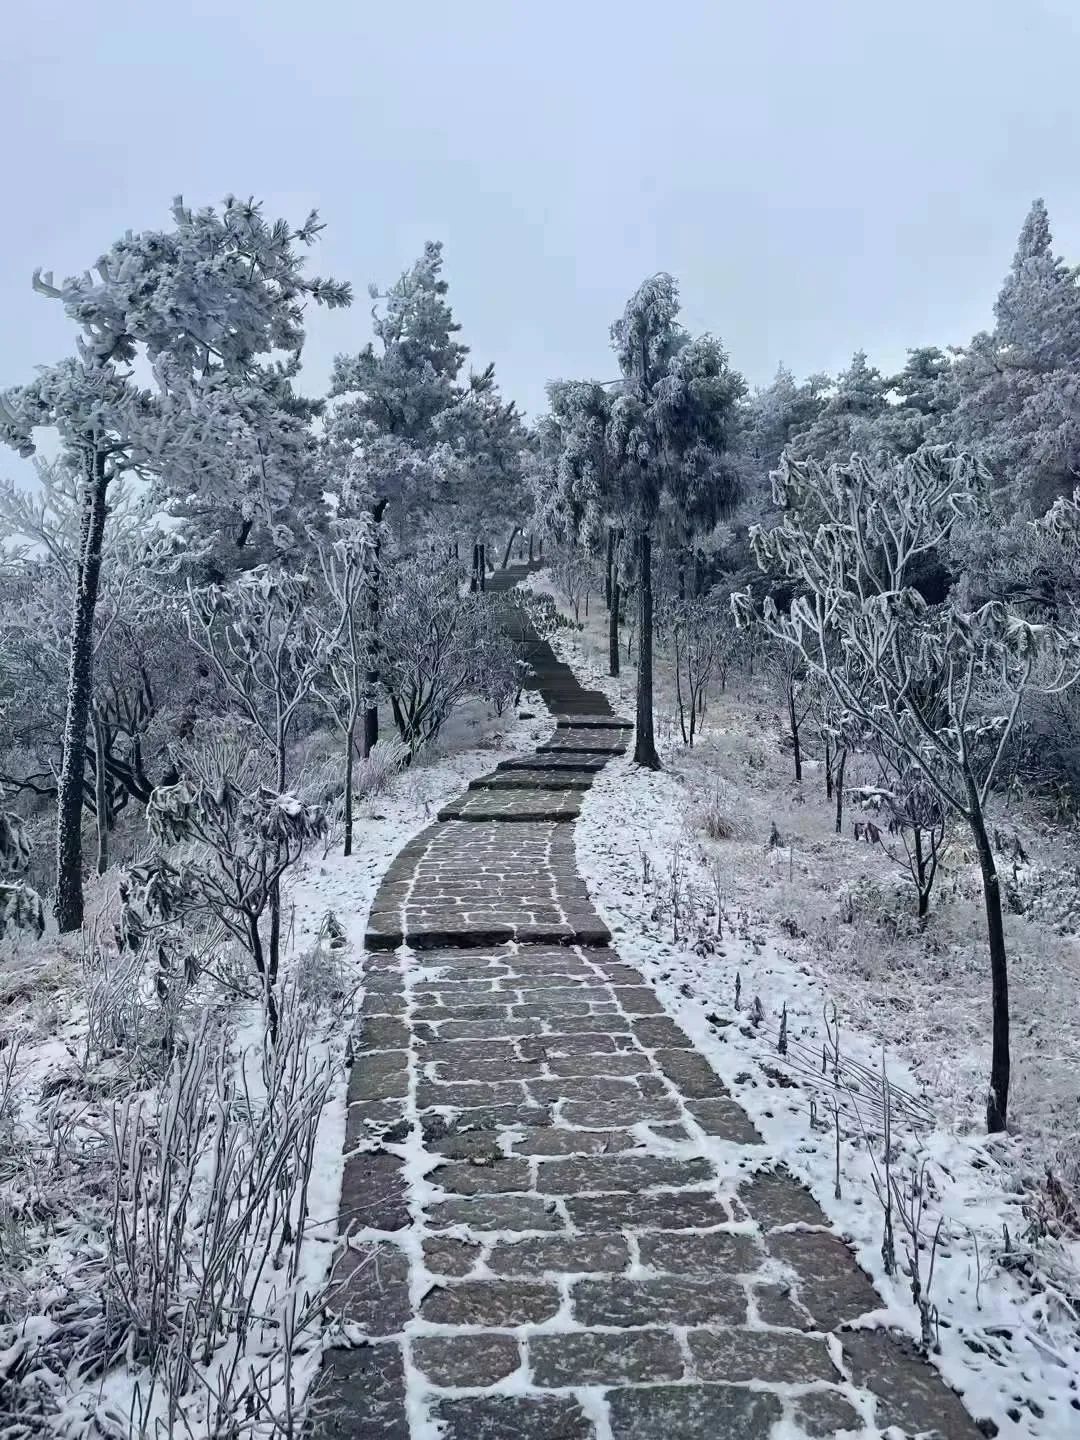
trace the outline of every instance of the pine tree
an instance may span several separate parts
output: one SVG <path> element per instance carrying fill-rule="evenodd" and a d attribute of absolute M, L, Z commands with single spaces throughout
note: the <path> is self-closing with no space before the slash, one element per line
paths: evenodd
<path fill-rule="evenodd" d="M 800 458 L 812 458 L 828 462 L 847 460 L 854 452 L 869 453 L 874 449 L 874 427 L 886 410 L 886 384 L 877 368 L 869 365 L 864 350 L 854 353 L 850 366 L 838 376 L 833 390 L 810 425 L 791 439 L 792 453 Z"/>
<path fill-rule="evenodd" d="M 619 500 L 635 538 L 638 577 L 639 637 L 635 762 L 659 769 L 653 726 L 653 539 L 662 517 L 666 532 L 681 544 L 698 525 L 711 526 L 734 507 L 741 493 L 733 447 L 737 424 L 737 404 L 747 388 L 716 338 L 706 335 L 692 341 L 678 321 L 679 305 L 677 285 L 670 275 L 660 273 L 644 281 L 610 330 L 622 377 L 612 408 L 608 433 Z"/>
<path fill-rule="evenodd" d="M 55 286 L 50 275 L 35 275 L 35 288 L 61 303 L 78 331 L 75 356 L 41 372 L 34 381 L 0 398 L 0 439 L 27 455 L 35 452 L 35 428 L 46 427 L 57 433 L 64 461 L 79 475 L 82 509 L 72 617 L 62 761 L 58 787 L 56 916 L 62 932 L 80 927 L 83 913 L 81 828 L 87 733 L 93 687 L 93 635 L 110 488 L 127 471 L 164 474 L 178 454 L 197 470 L 201 462 L 220 479 L 221 433 L 205 428 L 198 402 L 211 382 L 247 376 L 262 356 L 278 350 L 295 359 L 303 343 L 303 309 L 308 299 L 333 307 L 350 303 L 349 286 L 304 275 L 300 249 L 313 243 L 321 228 L 315 213 L 296 231 L 283 221 L 267 223 L 258 204 L 227 199 L 221 212 L 186 209 L 179 198 L 173 204 L 173 229 L 125 235 L 98 261 L 95 270 Z M 142 388 L 131 379 L 133 362 L 142 360 L 153 371 L 154 387 Z M 231 432 L 247 443 L 241 422 Z"/>
<path fill-rule="evenodd" d="M 1045 204 L 1037 199 L 1023 226 L 1013 263 L 995 305 L 995 331 L 977 335 L 955 365 L 959 399 L 955 414 L 943 429 L 944 437 L 977 450 L 992 472 L 999 491 L 1003 517 L 1018 512 L 1039 516 L 1060 496 L 1071 492 L 1080 462 L 1080 291 L 1076 270 L 1054 254 Z"/>

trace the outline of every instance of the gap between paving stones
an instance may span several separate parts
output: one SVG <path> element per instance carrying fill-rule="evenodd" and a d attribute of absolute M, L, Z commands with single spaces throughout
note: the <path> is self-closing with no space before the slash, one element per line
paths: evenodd
<path fill-rule="evenodd" d="M 372 906 L 362 1012 L 350 1085 L 340 1226 L 351 1238 L 335 1273 L 337 1308 L 351 1346 L 329 1352 L 313 1434 L 413 1440 L 440 1432 L 444 1440 L 755 1440 L 783 1419 L 807 1437 L 885 1428 L 971 1440 L 981 1433 L 934 1369 L 898 1333 L 855 1327 L 880 1308 L 878 1295 L 809 1193 L 788 1176 L 762 1168 L 760 1138 L 746 1115 L 638 973 L 612 950 L 574 863 L 572 813 L 550 818 L 552 794 L 577 811 L 596 770 L 625 746 L 629 728 L 533 635 L 524 636 L 535 684 L 558 717 L 556 736 L 531 757 L 503 764 L 400 853 Z M 576 786 L 553 790 L 545 777 L 573 772 Z"/>

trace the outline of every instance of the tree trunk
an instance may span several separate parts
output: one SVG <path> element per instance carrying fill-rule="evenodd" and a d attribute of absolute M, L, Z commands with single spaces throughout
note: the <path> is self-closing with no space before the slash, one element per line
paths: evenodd
<path fill-rule="evenodd" d="M 474 541 L 472 549 L 472 562 L 470 580 L 470 593 L 476 593 L 479 588 L 478 568 L 479 569 L 479 544 Z"/>
<path fill-rule="evenodd" d="M 608 634 L 609 648 L 609 676 L 617 677 L 620 672 L 619 641 L 618 627 L 619 623 L 620 589 L 617 573 L 613 578 L 611 584 L 611 606 L 609 614 Z"/>
<path fill-rule="evenodd" d="M 511 556 L 514 541 L 520 531 L 521 526 L 515 526 L 512 531 L 504 553 L 501 569 L 507 569 Z"/>
<path fill-rule="evenodd" d="M 612 605 L 613 579 L 615 544 L 615 526 L 609 526 L 607 532 L 605 583 L 605 606 L 610 612 Z"/>
<path fill-rule="evenodd" d="M 793 690 L 789 689 L 788 698 L 790 728 L 793 744 L 794 768 L 796 783 L 802 783 L 802 764 L 799 725 L 794 694 Z"/>
<path fill-rule="evenodd" d="M 91 439 L 92 450 L 90 482 L 81 520 L 80 552 L 73 606 L 68 673 L 67 700 L 57 798 L 57 884 L 54 910 L 61 934 L 79 929 L 83 920 L 82 857 L 82 813 L 86 742 L 93 685 L 93 628 L 99 587 L 108 482 L 105 454 Z"/>
<path fill-rule="evenodd" d="M 534 538 L 531 532 L 529 536 L 528 555 L 528 560 L 531 565 L 534 560 Z"/>
<path fill-rule="evenodd" d="M 836 798 L 836 814 L 835 829 L 837 834 L 842 834 L 843 814 L 844 776 L 847 754 L 847 750 L 845 746 L 839 750 L 836 762 L 835 794 Z"/>
<path fill-rule="evenodd" d="M 95 767 L 94 779 L 97 840 L 97 850 L 96 873 L 103 876 L 109 867 L 109 818 L 104 735 L 104 727 L 98 714 L 91 708 L 91 722 L 94 741 Z"/>
<path fill-rule="evenodd" d="M 980 802 L 973 783 L 969 781 L 968 792 L 970 805 L 969 822 L 975 842 L 982 878 L 992 981 L 992 1047 L 990 1085 L 987 1103 L 987 1131 L 996 1134 L 1006 1128 L 1010 1075 L 1010 1028 L 1007 957 L 999 880 L 991 844 L 986 830 Z"/>
<path fill-rule="evenodd" d="M 353 841 L 353 795 L 354 773 L 354 755 L 356 715 L 351 714 L 346 734 L 346 752 L 344 786 L 344 828 L 343 855 L 348 856 L 352 855 Z"/>
<path fill-rule="evenodd" d="M 480 543 L 478 548 L 479 556 L 478 574 L 479 580 L 479 588 L 481 593 L 486 592 L 486 547 L 484 543 Z"/>
<path fill-rule="evenodd" d="M 831 742 L 827 734 L 824 742 L 825 746 L 824 767 L 825 771 L 826 793 L 826 799 L 832 799 L 833 795 L 833 777 L 832 766 L 833 760 Z"/>
<path fill-rule="evenodd" d="M 651 535 L 647 528 L 642 527 L 638 536 L 639 566 L 639 624 L 636 720 L 635 762 L 652 769 L 661 769 L 655 742 L 653 719 L 653 607 Z"/>
<path fill-rule="evenodd" d="M 372 696 L 376 694 L 379 678 L 377 663 L 380 619 L 382 574 L 381 565 L 382 542 L 381 525 L 388 502 L 386 498 L 379 498 L 373 507 L 374 537 L 372 552 L 372 574 L 368 592 L 368 606 L 369 628 L 372 639 L 373 665 L 367 672 L 367 678 Z M 363 726 L 362 755 L 368 756 L 378 741 L 378 709 L 376 699 L 364 711 Z"/>

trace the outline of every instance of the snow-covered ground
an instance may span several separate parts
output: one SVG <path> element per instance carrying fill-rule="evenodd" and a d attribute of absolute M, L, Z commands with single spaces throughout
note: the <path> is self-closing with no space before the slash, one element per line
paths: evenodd
<path fill-rule="evenodd" d="M 740 682 L 710 703 L 704 736 L 691 754 L 676 742 L 662 665 L 657 703 L 662 772 L 643 771 L 622 757 L 601 771 L 576 828 L 579 864 L 620 953 L 646 971 L 664 1001 L 711 1059 L 760 1130 L 773 1157 L 803 1178 L 880 1286 L 887 1319 L 918 1338 L 920 1323 L 909 1282 L 912 1241 L 903 1219 L 922 1203 L 917 1254 L 942 1370 L 965 1395 L 975 1416 L 992 1416 L 1002 1436 L 1060 1440 L 1080 1434 L 1080 1246 L 1038 1184 L 1040 1167 L 1072 1153 L 1077 1122 L 1080 957 L 1074 939 L 1037 920 L 1009 917 L 1014 958 L 1014 1134 L 990 1140 L 980 1133 L 987 1058 L 988 986 L 969 859 L 955 846 L 927 936 L 879 917 L 902 912 L 910 897 L 892 895 L 894 877 L 881 851 L 832 833 L 833 817 L 814 764 L 796 787 L 766 690 Z M 622 714 L 633 715 L 633 672 L 608 679 L 603 616 L 594 613 L 583 630 L 559 629 L 551 643 L 588 683 L 604 689 Z M 882 1136 L 886 1087 L 892 1128 L 896 1274 L 886 1275 L 883 1254 L 886 1182 Z M 704 812 L 718 806 L 734 831 L 732 839 L 709 841 L 702 831 Z M 855 918 L 845 925 L 836 915 L 855 889 Z M 875 907 L 858 913 L 867 884 L 875 888 Z M 1038 860 L 1038 837 L 1025 831 L 1024 846 Z M 765 848 L 773 822 L 783 843 Z M 542 573 L 532 587 L 551 593 Z M 786 1054 L 779 1051 L 786 1008 Z"/>
<path fill-rule="evenodd" d="M 169 1077 L 132 1074 L 130 1034 L 104 1056 L 99 1036 L 90 1037 L 95 1016 L 124 1003 L 127 1020 L 138 1016 L 139 1004 L 121 992 L 133 980 L 144 992 L 149 977 L 128 972 L 117 960 L 104 980 L 101 964 L 86 964 L 88 946 L 82 938 L 6 953 L 0 1040 L 0 1391 L 24 1393 L 0 1405 L 0 1432 L 22 1435 L 28 1402 L 45 1431 L 71 1437 L 171 1433 L 206 1436 L 216 1433 L 198 1394 L 199 1386 L 220 1376 L 235 1353 L 229 1346 L 203 1368 L 182 1420 L 167 1413 L 167 1385 L 151 1386 L 145 1356 L 118 1357 L 103 1374 L 56 1368 L 72 1347 L 58 1344 L 62 1326 L 95 1324 L 112 1217 L 106 1204 L 110 1138 L 132 1108 L 143 1107 L 153 1136 L 168 1105 Z M 436 748 L 357 803 L 353 856 L 343 857 L 339 838 L 308 853 L 286 889 L 289 944 L 281 987 L 297 1008 L 298 1053 L 318 1097 L 302 1236 L 285 1295 L 280 1264 L 256 1282 L 257 1312 L 291 1307 L 301 1335 L 287 1370 L 269 1359 L 265 1336 L 253 1325 L 248 1355 L 279 1414 L 288 1390 L 297 1405 L 319 1363 L 322 1329 L 317 1298 L 329 1275 L 337 1243 L 345 1122 L 345 1051 L 360 990 L 364 930 L 368 908 L 385 871 L 403 845 L 430 822 L 440 806 L 507 755 L 533 749 L 552 724 L 539 696 L 525 695 L 519 713 L 494 717 L 482 705 L 464 704 L 452 718 Z M 221 989 L 208 986 L 183 1020 L 211 1048 L 211 1031 L 230 1033 L 229 1060 L 259 1103 L 263 1024 L 261 1006 L 224 999 Z M 115 910 L 115 873 L 90 887 L 91 931 L 104 932 Z M 344 943 L 327 946 L 327 912 L 332 912 Z M 196 1223 L 209 1178 L 200 1173 L 194 1183 Z"/>

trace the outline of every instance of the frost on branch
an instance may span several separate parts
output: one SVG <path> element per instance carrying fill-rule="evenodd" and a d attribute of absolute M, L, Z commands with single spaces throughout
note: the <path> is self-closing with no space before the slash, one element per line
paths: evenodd
<path fill-rule="evenodd" d="M 993 998 L 993 1047 L 987 1115 L 990 1130 L 1004 1129 L 1010 1076 L 1008 977 L 1000 886 L 985 813 L 1026 693 L 1063 693 L 1080 676 L 1080 634 L 1075 625 L 1035 622 L 997 600 L 966 612 L 953 596 L 932 604 L 912 583 L 918 565 L 948 542 L 956 523 L 985 515 L 989 477 L 984 467 L 970 456 L 927 445 L 899 463 L 874 465 L 855 455 L 848 464 L 828 466 L 784 456 L 774 478 L 776 499 L 784 517 L 773 531 L 755 527 L 750 538 L 759 566 L 791 582 L 795 595 L 786 614 L 767 600 L 760 617 L 769 633 L 792 649 L 831 692 L 837 707 L 861 725 L 904 769 L 907 784 L 968 825 L 979 859 L 986 911 Z M 732 602 L 741 624 L 754 617 L 754 608 L 748 592 Z M 1056 523 L 1070 524 L 1065 509 Z"/>
<path fill-rule="evenodd" d="M 120 939 L 137 950 L 154 931 L 177 924 L 222 932 L 240 945 L 251 960 L 266 1007 L 271 1036 L 277 1035 L 279 1010 L 276 990 L 281 958 L 280 901 L 282 876 L 298 861 L 308 844 L 325 834 L 326 819 L 320 807 L 305 805 L 296 796 L 271 789 L 264 782 L 265 761 L 250 736 L 239 735 L 187 746 L 177 754 L 178 782 L 156 788 L 147 807 L 148 828 L 158 850 L 150 860 L 129 868 L 121 894 Z M 270 912 L 269 935 L 263 933 L 263 916 Z"/>
<path fill-rule="evenodd" d="M 444 546 L 436 544 L 429 553 L 401 563 L 395 573 L 393 593 L 384 616 L 382 639 L 386 657 L 386 685 L 399 734 L 413 757 L 421 747 L 435 739 L 456 705 L 470 693 L 476 693 L 499 709 L 510 703 L 520 686 L 521 672 L 515 648 L 502 628 L 495 605 L 485 594 L 462 594 L 456 570 L 443 563 Z"/>
<path fill-rule="evenodd" d="M 32 847 L 22 821 L 16 814 L 0 810 L 0 940 L 9 929 L 29 931 L 39 938 L 44 933 L 45 924 L 42 900 L 36 890 L 28 884 L 15 878 L 29 867 Z"/>

